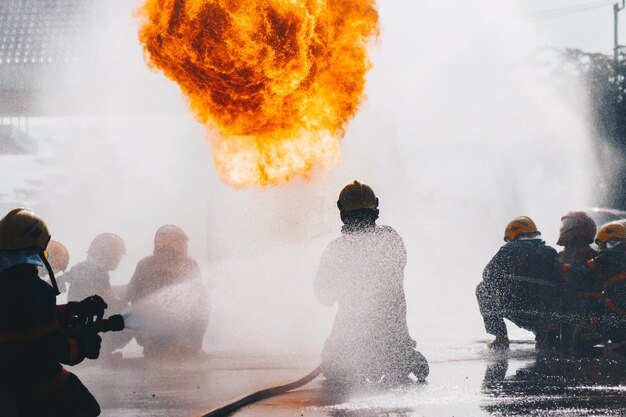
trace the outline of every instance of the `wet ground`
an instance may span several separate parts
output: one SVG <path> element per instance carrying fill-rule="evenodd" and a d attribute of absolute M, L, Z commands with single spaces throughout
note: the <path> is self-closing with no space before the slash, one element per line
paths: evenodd
<path fill-rule="evenodd" d="M 508 355 L 490 355 L 481 341 L 464 347 L 423 349 L 430 361 L 431 373 L 426 383 L 390 390 L 370 389 L 348 393 L 328 390 L 320 378 L 295 392 L 266 400 L 240 410 L 235 415 L 241 417 L 277 416 L 344 417 L 523 415 L 624 415 L 626 411 L 626 362 L 601 355 L 591 358 L 568 359 L 555 355 L 537 355 L 531 342 L 522 341 L 513 344 Z M 299 358 L 282 355 L 271 357 L 229 357 L 213 355 L 196 360 L 173 363 L 149 362 L 139 358 L 118 360 L 106 366 L 102 363 L 78 367 L 75 371 L 101 402 L 104 417 L 193 416 L 202 414 L 234 398 L 259 389 L 290 382 L 303 376 L 316 366 L 316 358 Z"/>

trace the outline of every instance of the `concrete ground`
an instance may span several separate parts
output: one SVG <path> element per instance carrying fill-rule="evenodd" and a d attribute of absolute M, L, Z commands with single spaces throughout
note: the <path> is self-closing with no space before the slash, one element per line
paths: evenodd
<path fill-rule="evenodd" d="M 626 405 L 626 362 L 606 357 L 579 359 L 566 359 L 553 355 L 537 355 L 529 342 L 513 343 L 509 355 L 491 355 L 481 341 L 464 347 L 429 349 L 423 351 L 429 360 L 431 371 L 426 383 L 390 390 L 372 389 L 349 393 L 332 392 L 325 388 L 322 377 L 293 392 L 245 407 L 233 415 L 241 417 L 289 416 L 300 417 L 381 417 L 513 415 L 623 415 Z M 150 362 L 139 358 L 125 359 L 109 363 L 99 362 L 74 367 L 74 371 L 92 391 L 101 403 L 104 417 L 188 417 L 200 415 L 232 399 L 259 389 L 290 382 L 305 375 L 317 365 L 317 358 L 208 356 L 197 360 L 180 362 Z"/>

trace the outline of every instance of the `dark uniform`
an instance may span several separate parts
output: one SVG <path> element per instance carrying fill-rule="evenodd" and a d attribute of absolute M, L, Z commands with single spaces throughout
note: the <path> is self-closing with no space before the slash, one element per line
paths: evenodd
<path fill-rule="evenodd" d="M 502 246 L 483 271 L 483 280 L 476 289 L 476 295 L 487 333 L 500 337 L 508 335 L 504 319 L 506 318 L 518 326 L 534 333 L 538 342 L 545 342 L 549 336 L 553 334 L 557 323 L 559 311 L 559 296 L 560 270 L 557 251 L 539 239 L 517 239 L 509 242 Z"/>
<path fill-rule="evenodd" d="M 583 263 L 597 256 L 599 253 L 587 244 L 581 244 L 574 246 L 568 246 L 564 247 L 563 251 L 559 252 L 559 260 L 564 263 L 572 264 L 579 263 Z"/>
<path fill-rule="evenodd" d="M 71 365 L 79 363 L 84 359 L 80 343 L 76 339 L 65 337 L 62 329 L 65 307 L 56 305 L 56 300 L 52 288 L 38 276 L 37 266 L 23 263 L 0 272 L 0 389 L 6 407 L 11 402 L 16 405 L 20 417 L 40 416 L 53 417 L 96 416 L 100 414 L 98 403 L 76 376 L 65 370 L 60 363 Z"/>
<path fill-rule="evenodd" d="M 579 348 L 581 343 L 593 336 L 588 324 L 591 317 L 598 316 L 603 308 L 598 301 L 597 293 L 592 293 L 585 291 L 577 291 L 570 286 L 564 289 L 561 304 L 563 317 L 562 324 L 562 339 L 565 347 Z M 567 244 L 559 254 L 559 261 L 565 264 L 582 264 L 597 256 L 598 252 L 582 241 L 578 241 L 573 244 Z"/>
<path fill-rule="evenodd" d="M 137 303 L 166 288 L 182 282 L 193 280 L 197 282 L 197 292 L 203 294 L 205 290 L 201 283 L 201 272 L 197 263 L 188 256 L 178 256 L 172 252 L 162 251 L 140 260 L 128 286 L 127 293 L 127 300 L 133 304 Z M 201 350 L 203 337 L 208 325 L 208 315 L 207 311 L 208 299 L 200 296 L 201 305 L 197 305 L 197 314 L 186 323 L 188 330 L 183 337 L 179 334 L 136 334 L 136 340 L 143 348 L 144 356 L 159 356 L 173 351 L 184 354 L 192 354 L 197 353 Z"/>
<path fill-rule="evenodd" d="M 603 250 L 599 255 L 583 264 L 564 265 L 564 281 L 576 291 L 587 293 L 591 296 L 595 295 L 602 306 L 601 315 L 590 318 L 592 326 L 607 340 L 614 342 L 626 341 L 626 244 L 622 243 L 612 248 Z"/>

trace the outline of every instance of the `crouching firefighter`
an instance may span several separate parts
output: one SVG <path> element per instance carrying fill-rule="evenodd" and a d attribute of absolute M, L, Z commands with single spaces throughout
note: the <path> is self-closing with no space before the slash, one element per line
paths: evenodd
<path fill-rule="evenodd" d="M 97 401 L 75 375 L 63 368 L 61 363 L 72 365 L 78 364 L 85 358 L 96 359 L 99 354 L 101 339 L 95 331 L 71 331 L 66 324 L 66 318 L 84 318 L 103 315 L 106 305 L 99 296 L 61 306 L 56 305 L 58 290 L 52 269 L 46 258 L 45 251 L 50 239 L 48 227 L 42 218 L 27 209 L 20 208 L 10 211 L 0 222 L 0 415 L 27 417 L 35 416 L 64 417 L 82 416 L 86 417 L 97 416 L 101 413 Z M 37 269 L 42 266 L 46 266 L 52 286 L 39 277 Z"/>
<path fill-rule="evenodd" d="M 561 323 L 561 340 L 564 348 L 579 350 L 582 344 L 592 336 L 593 332 L 589 333 L 589 317 L 597 316 L 598 307 L 601 307 L 597 301 L 597 294 L 593 292 L 577 291 L 570 286 L 565 286 L 561 300 L 563 319 Z M 561 226 L 558 240 L 556 244 L 564 248 L 559 254 L 559 261 L 565 264 L 582 264 L 597 256 L 598 252 L 590 246 L 594 241 L 597 231 L 597 227 L 594 220 L 584 211 L 570 211 L 561 218 Z"/>
<path fill-rule="evenodd" d="M 393 228 L 376 224 L 379 212 L 377 199 L 372 189 L 367 185 L 354 181 L 342 190 L 337 204 L 344 224 L 342 231 L 343 236 L 330 243 L 322 257 L 315 281 L 315 290 L 320 301 L 327 306 L 339 304 L 332 332 L 326 342 L 322 355 L 321 371 L 330 383 L 345 384 L 360 384 L 368 381 L 394 384 L 408 382 L 411 373 L 420 381 L 427 377 L 429 370 L 427 360 L 415 349 L 416 343 L 409 334 L 406 318 L 406 303 L 403 285 L 406 254 L 403 240 Z"/>
<path fill-rule="evenodd" d="M 598 232 L 595 241 L 600 252 L 596 257 L 583 264 L 564 264 L 563 269 L 563 280 L 571 287 L 580 292 L 585 292 L 597 300 L 599 308 L 595 310 L 597 314 L 588 317 L 586 333 L 589 345 L 601 342 L 612 342 L 614 346 L 623 345 L 626 340 L 626 225 L 619 220 L 605 224 Z M 584 339 L 579 342 L 584 343 Z"/>
<path fill-rule="evenodd" d="M 556 250 L 548 246 L 540 239 L 541 235 L 532 219 L 521 215 L 508 223 L 504 235 L 505 243 L 485 268 L 483 274 L 483 279 L 476 289 L 476 295 L 487 333 L 494 335 L 496 339 L 487 345 L 491 348 L 508 348 L 509 342 L 505 318 L 518 326 L 534 333 L 537 349 L 556 343 L 556 328 L 559 310 L 560 266 Z"/>

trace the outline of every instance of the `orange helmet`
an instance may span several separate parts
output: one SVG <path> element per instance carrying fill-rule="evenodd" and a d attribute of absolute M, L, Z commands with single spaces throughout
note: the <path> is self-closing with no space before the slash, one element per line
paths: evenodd
<path fill-rule="evenodd" d="M 56 274 L 61 271 L 64 271 L 68 267 L 69 261 L 69 253 L 65 246 L 59 242 L 55 240 L 51 240 L 46 250 L 48 261 L 54 272 Z"/>
<path fill-rule="evenodd" d="M 601 251 L 607 248 L 607 243 L 613 242 L 617 242 L 626 241 L 626 224 L 622 221 L 613 221 L 602 226 L 598 232 L 596 237 L 595 242 L 598 246 L 599 250 Z"/>
<path fill-rule="evenodd" d="M 526 216 L 517 217 L 507 224 L 504 235 L 505 242 L 513 241 L 520 237 L 524 235 L 533 233 L 540 234 L 533 220 Z"/>
<path fill-rule="evenodd" d="M 345 215 L 355 210 L 366 209 L 377 210 L 379 201 L 371 187 L 365 184 L 362 184 L 355 180 L 354 182 L 344 187 L 340 193 L 337 205 L 340 211 L 341 215 Z"/>
<path fill-rule="evenodd" d="M 560 235 L 556 245 L 564 246 L 577 241 L 581 241 L 587 244 L 593 243 L 597 230 L 596 224 L 593 219 L 584 211 L 571 211 L 564 215 L 561 219 L 562 222 L 560 230 Z"/>

